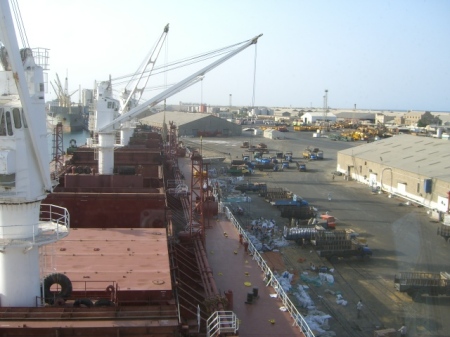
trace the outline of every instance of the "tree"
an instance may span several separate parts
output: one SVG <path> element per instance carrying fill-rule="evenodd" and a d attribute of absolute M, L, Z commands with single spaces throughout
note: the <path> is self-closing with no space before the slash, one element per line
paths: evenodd
<path fill-rule="evenodd" d="M 434 124 L 435 125 L 441 125 L 442 123 L 442 122 L 439 117 L 435 116 L 434 116 L 429 112 L 431 111 L 425 111 L 421 118 L 418 122 L 418 127 L 425 127 L 428 125 Z"/>

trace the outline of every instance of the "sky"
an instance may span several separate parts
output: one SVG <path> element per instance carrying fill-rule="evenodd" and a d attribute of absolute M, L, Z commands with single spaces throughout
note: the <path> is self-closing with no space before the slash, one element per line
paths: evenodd
<path fill-rule="evenodd" d="M 67 75 L 69 93 L 73 93 L 72 101 L 79 102 L 77 88 L 94 89 L 94 83 L 131 74 L 137 71 L 160 37 L 166 24 L 170 26 L 166 41 L 156 62 L 156 67 L 245 41 L 263 33 L 257 42 L 207 74 L 202 81 L 167 99 L 167 103 L 194 102 L 208 105 L 274 107 L 323 107 L 326 89 L 328 108 L 337 109 L 364 109 L 450 111 L 450 0 L 346 0 L 334 1 L 312 0 L 167 0 L 163 1 L 145 0 L 17 0 L 30 47 L 44 47 L 50 50 L 49 82 L 55 83 L 57 73 L 63 84 Z M 176 83 L 200 68 L 184 69 L 182 73 L 152 76 L 147 85 L 148 89 Z M 146 91 L 143 98 L 147 101 L 159 93 L 156 89 Z M 120 92 L 125 86 L 113 82 L 114 92 Z M 47 100 L 57 97 L 50 85 Z"/>

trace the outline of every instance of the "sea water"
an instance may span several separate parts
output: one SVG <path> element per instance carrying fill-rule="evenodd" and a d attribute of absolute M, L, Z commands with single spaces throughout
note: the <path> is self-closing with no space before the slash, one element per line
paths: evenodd
<path fill-rule="evenodd" d="M 67 152 L 67 148 L 74 144 L 78 147 L 86 144 L 89 137 L 90 139 L 90 132 L 85 130 L 84 131 L 65 133 L 63 131 L 62 139 L 63 145 L 62 143 L 62 148 L 65 153 Z M 49 154 L 52 159 L 55 150 L 54 149 L 54 131 L 50 128 L 47 136 L 48 140 L 48 144 Z"/>

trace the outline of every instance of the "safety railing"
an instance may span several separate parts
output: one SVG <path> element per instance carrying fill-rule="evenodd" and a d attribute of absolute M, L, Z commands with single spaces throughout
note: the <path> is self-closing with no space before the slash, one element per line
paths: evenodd
<path fill-rule="evenodd" d="M 234 334 L 238 331 L 239 327 L 239 321 L 236 316 L 232 311 L 216 311 L 208 318 L 207 323 L 207 337 L 215 336 L 227 333 L 234 333 Z"/>
<path fill-rule="evenodd" d="M 275 276 L 259 252 L 254 246 L 247 236 L 246 232 L 244 230 L 229 208 L 221 203 L 219 205 L 219 212 L 223 212 L 232 223 L 248 244 L 248 250 L 252 257 L 257 263 L 265 275 L 266 286 L 271 286 L 274 290 L 286 309 L 294 320 L 293 326 L 294 325 L 298 326 L 307 337 L 314 337 L 314 334 L 303 317 L 292 302 Z"/>
<path fill-rule="evenodd" d="M 2 225 L 0 233 L 0 248 L 10 246 L 31 248 L 35 245 L 40 245 L 54 242 L 68 235 L 70 224 L 70 218 L 68 210 L 62 207 L 48 204 L 41 204 L 39 221 L 35 224 L 19 225 L 15 224 L 11 225 Z"/>

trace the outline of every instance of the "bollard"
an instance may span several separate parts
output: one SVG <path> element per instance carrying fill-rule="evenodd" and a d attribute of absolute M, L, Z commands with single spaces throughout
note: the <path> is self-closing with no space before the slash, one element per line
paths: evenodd
<path fill-rule="evenodd" d="M 253 300 L 253 293 L 249 292 L 251 293 L 247 293 L 247 301 L 244 303 L 248 304 L 252 304 Z"/>
<path fill-rule="evenodd" d="M 227 309 L 228 310 L 233 310 L 233 294 L 232 290 L 228 290 L 228 291 L 223 293 L 225 293 L 225 296 L 228 302 Z"/>

